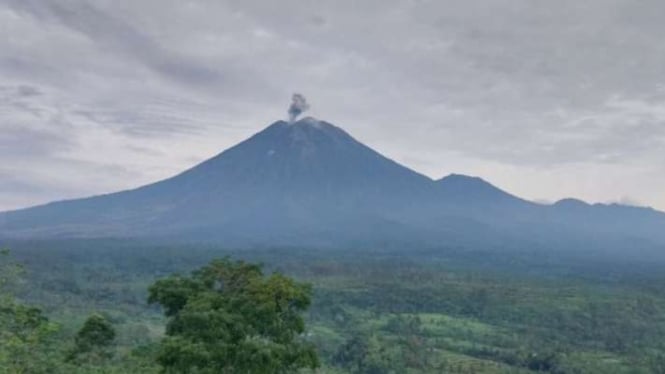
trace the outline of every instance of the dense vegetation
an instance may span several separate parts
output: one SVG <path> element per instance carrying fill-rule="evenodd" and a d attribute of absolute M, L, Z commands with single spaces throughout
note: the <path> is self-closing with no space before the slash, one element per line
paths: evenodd
<path fill-rule="evenodd" d="M 423 372 L 464 373 L 665 373 L 665 261 L 644 260 L 637 256 L 603 256 L 590 252 L 559 253 L 482 251 L 454 248 L 430 250 L 372 251 L 361 249 L 331 251 L 287 248 L 233 251 L 205 245 L 189 246 L 152 245 L 121 241 L 10 242 L 12 257 L 26 268 L 25 275 L 4 256 L 2 314 L 3 338 L 0 344 L 0 366 L 28 367 L 23 372 L 39 372 L 40 368 L 62 367 L 67 373 L 155 373 L 168 367 L 165 357 L 178 357 L 177 352 L 165 355 L 174 339 L 205 346 L 204 352 L 217 350 L 214 337 L 203 343 L 201 332 L 224 333 L 216 318 L 198 318 L 210 305 L 238 302 L 245 312 L 232 316 L 251 331 L 246 337 L 273 328 L 263 323 L 279 315 L 290 321 L 281 332 L 266 334 L 276 340 L 275 352 L 300 352 L 299 367 L 313 367 L 316 361 L 308 347 L 313 343 L 322 362 L 318 372 L 384 373 Z M 279 295 L 293 299 L 289 303 L 273 302 L 270 309 L 261 308 L 267 297 L 237 299 L 233 293 L 212 297 L 209 290 L 221 284 L 209 278 L 221 268 L 255 279 L 256 295 Z M 297 316 L 307 306 L 312 291 L 311 306 L 305 315 L 306 330 L 298 320 L 277 312 L 289 305 Z M 213 263 L 199 272 L 190 272 L 226 255 L 249 263 L 226 260 Z M 282 291 L 264 286 L 269 278 L 278 276 Z M 173 290 L 183 291 L 183 299 L 173 304 Z M 264 263 L 265 275 L 250 263 Z M 227 359 L 211 363 L 220 369 Z M 312 283 L 311 290 L 300 282 Z M 10 278 L 24 280 L 10 284 Z M 171 276 L 175 273 L 192 276 Z"/>
<path fill-rule="evenodd" d="M 190 277 L 173 276 L 158 281 L 149 288 L 149 302 L 161 304 L 169 318 L 166 330 L 166 336 L 162 341 L 157 359 L 166 372 L 181 373 L 277 373 L 294 372 L 301 368 L 316 368 L 319 364 L 316 352 L 312 344 L 302 341 L 305 326 L 301 313 L 309 307 L 311 290 L 307 284 L 299 284 L 277 272 L 265 278 L 259 266 L 225 259 L 214 261 L 196 272 Z"/>

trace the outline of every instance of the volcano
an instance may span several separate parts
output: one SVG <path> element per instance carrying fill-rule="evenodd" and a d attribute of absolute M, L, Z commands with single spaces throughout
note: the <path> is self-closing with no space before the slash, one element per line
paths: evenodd
<path fill-rule="evenodd" d="M 174 177 L 136 189 L 81 199 L 62 201 L 20 210 L 0 213 L 0 238 L 161 238 L 220 242 L 238 246 L 271 245 L 310 245 L 337 246 L 355 244 L 411 244 L 436 245 L 441 242 L 479 245 L 479 241 L 520 243 L 533 238 L 536 232 L 540 241 L 549 241 L 553 232 L 594 238 L 605 237 L 639 238 L 654 243 L 664 243 L 665 214 L 648 208 L 560 203 L 549 205 L 536 204 L 510 194 L 477 177 L 454 175 L 435 181 L 387 158 L 358 141 L 342 129 L 324 121 L 308 117 L 293 123 L 278 121 L 242 142 Z"/>

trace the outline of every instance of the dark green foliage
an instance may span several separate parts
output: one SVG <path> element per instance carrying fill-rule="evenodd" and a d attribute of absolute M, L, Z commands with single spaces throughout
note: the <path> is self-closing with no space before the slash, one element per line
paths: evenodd
<path fill-rule="evenodd" d="M 110 322 L 104 317 L 98 314 L 92 314 L 86 321 L 75 337 L 75 342 L 77 349 L 81 352 L 87 352 L 96 348 L 102 348 L 110 346 L 115 339 L 116 333 Z"/>
<path fill-rule="evenodd" d="M 333 358 L 333 362 L 337 365 L 342 367 L 352 372 L 364 372 L 367 365 L 366 363 L 366 359 L 369 353 L 368 338 L 364 336 L 359 336 L 357 335 L 352 337 L 341 346 Z"/>
<path fill-rule="evenodd" d="M 11 261 L 8 250 L 2 250 L 0 254 L 0 373 L 38 373 L 47 372 L 48 363 L 50 359 L 47 350 L 52 341 L 54 335 L 58 329 L 57 325 L 50 323 L 40 309 L 23 304 L 15 300 L 13 293 L 13 286 L 22 272 L 21 267 Z"/>
<path fill-rule="evenodd" d="M 93 362 L 109 358 L 112 354 L 108 348 L 113 344 L 116 337 L 116 331 L 110 322 L 103 316 L 99 314 L 91 314 L 77 333 L 74 339 L 75 346 L 68 358 L 70 361 L 74 361 L 83 362 L 81 361 Z"/>
<path fill-rule="evenodd" d="M 333 358 L 333 363 L 351 373 L 358 374 L 387 374 L 405 372 L 404 362 L 393 358 L 388 351 L 388 347 L 384 344 L 375 336 L 371 336 L 361 333 L 356 333 L 340 347 Z"/>
<path fill-rule="evenodd" d="M 46 368 L 50 359 L 48 350 L 53 341 L 53 337 L 57 330 L 57 325 L 51 323 L 44 317 L 39 309 L 18 304 L 11 304 L 0 307 L 0 369 L 0 373 L 6 372 L 15 373 L 38 373 L 47 372 Z"/>
<path fill-rule="evenodd" d="M 259 266 L 242 262 L 234 262 L 227 259 L 214 261 L 188 277 L 173 276 L 156 282 L 149 288 L 149 302 L 160 304 L 169 318 L 166 330 L 167 337 L 163 340 L 158 360 L 166 372 L 189 373 L 281 373 L 292 372 L 300 368 L 314 368 L 318 366 L 318 358 L 313 346 L 304 342 L 301 336 L 306 328 L 301 314 L 310 306 L 311 287 L 277 273 L 265 277 Z"/>
<path fill-rule="evenodd" d="M 201 276 L 171 277 L 167 275 L 199 268 L 222 254 L 267 264 L 266 274 L 277 271 L 313 284 L 312 306 L 303 314 L 307 325 L 306 340 L 315 344 L 322 363 L 321 373 L 371 372 L 375 373 L 574 374 L 640 374 L 665 373 L 665 263 L 616 263 L 604 258 L 567 258 L 562 254 L 525 253 L 509 255 L 499 250 L 476 250 L 445 248 L 423 252 L 412 250 L 399 252 L 350 250 L 332 252 L 308 249 L 277 249 L 232 251 L 214 247 L 190 246 L 146 246 L 131 242 L 107 241 L 69 241 L 61 243 L 47 242 L 17 243 L 13 254 L 27 269 L 24 278 L 4 291 L 18 295 L 15 305 L 39 306 L 50 321 L 58 321 L 63 328 L 24 351 L 34 373 L 40 368 L 57 373 L 158 373 L 161 368 L 156 361 L 168 350 L 189 355 L 192 362 L 207 365 L 211 358 L 208 342 L 188 337 L 188 333 L 213 337 L 231 329 L 210 329 L 223 315 L 206 309 L 218 299 L 202 297 L 211 292 Z M 63 362 L 86 318 L 97 309 L 115 327 L 117 334 L 111 357 L 92 362 L 81 360 Z M 150 307 L 145 303 L 149 286 L 162 278 L 160 298 L 173 309 Z M 165 324 L 183 315 L 190 326 L 162 341 Z M 197 315 L 216 316 L 217 320 L 196 319 Z M 244 323 L 243 315 L 232 320 Z"/>

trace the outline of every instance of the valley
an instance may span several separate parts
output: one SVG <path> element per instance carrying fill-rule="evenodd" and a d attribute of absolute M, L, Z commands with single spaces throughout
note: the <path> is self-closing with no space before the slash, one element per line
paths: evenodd
<path fill-rule="evenodd" d="M 119 332 L 113 358 L 98 365 L 97 370 L 108 372 L 127 370 L 157 370 L 151 363 L 151 351 L 163 334 L 165 322 L 159 310 L 147 304 L 147 288 L 154 280 L 173 273 L 185 274 L 214 258 L 229 256 L 263 264 L 268 272 L 277 271 L 312 284 L 314 288 L 313 308 L 306 314 L 308 329 L 305 337 L 317 347 L 323 365 L 319 372 L 424 373 L 434 372 L 457 373 L 658 373 L 665 363 L 662 338 L 665 333 L 665 278 L 660 270 L 665 260 L 658 263 L 607 259 L 601 266 L 592 256 L 544 256 L 536 252 L 502 253 L 445 248 L 433 250 L 371 250 L 355 248 L 335 251 L 306 248 L 283 248 L 234 250 L 202 245 L 174 246 L 112 240 L 68 240 L 64 241 L 14 242 L 13 256 L 25 265 L 28 271 L 19 291 L 22 299 L 43 309 L 48 318 L 60 326 L 59 339 L 66 342 L 88 314 L 96 311 L 105 314 Z"/>

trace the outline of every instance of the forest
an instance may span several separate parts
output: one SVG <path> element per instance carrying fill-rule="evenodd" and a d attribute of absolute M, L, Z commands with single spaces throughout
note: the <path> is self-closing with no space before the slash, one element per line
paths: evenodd
<path fill-rule="evenodd" d="M 337 250 L 302 248 L 262 248 L 235 250 L 215 245 L 152 243 L 123 240 L 48 240 L 3 243 L 1 291 L 3 309 L 0 313 L 0 371 L 7 373 L 183 373 L 230 372 L 421 373 L 665 373 L 665 274 L 661 270 L 664 262 L 638 256 L 600 255 L 592 251 L 563 252 L 478 250 L 456 247 L 384 249 L 352 248 Z M 243 354 L 261 355 L 263 341 L 243 350 L 226 348 L 224 359 L 212 355 L 192 355 L 207 346 L 219 352 L 219 341 L 232 341 L 237 324 L 269 332 L 279 343 L 268 350 L 282 354 L 264 356 L 288 360 L 291 365 L 278 368 L 268 361 L 264 367 L 224 367 L 226 361 L 258 362 Z M 243 306 L 237 316 L 208 316 L 206 306 L 228 301 L 215 300 L 216 283 L 205 277 L 216 269 L 227 276 L 224 285 L 235 279 L 254 279 L 256 300 L 235 293 L 230 302 Z M 282 296 L 293 314 L 279 313 L 279 329 L 267 322 L 277 318 L 262 303 Z M 201 363 L 193 369 L 168 358 L 181 357 Z M 196 345 L 203 341 L 214 345 Z"/>

